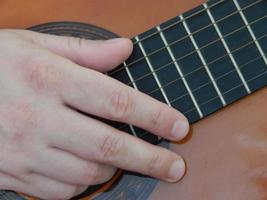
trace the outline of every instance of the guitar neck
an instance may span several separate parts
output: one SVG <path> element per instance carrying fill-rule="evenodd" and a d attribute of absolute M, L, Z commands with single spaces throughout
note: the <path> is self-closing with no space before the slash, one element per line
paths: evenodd
<path fill-rule="evenodd" d="M 178 16 L 143 33 L 133 38 L 134 48 L 133 52 L 129 59 L 121 66 L 109 73 L 109 75 L 136 89 L 149 95 L 159 100 L 180 111 L 188 118 L 191 124 L 230 104 L 235 101 L 267 85 L 267 5 L 267 0 L 212 0 L 190 11 Z M 157 143 L 160 139 L 139 128 L 129 125 L 123 125 L 119 123 L 113 123 L 112 125 L 123 130 L 152 143 Z"/>

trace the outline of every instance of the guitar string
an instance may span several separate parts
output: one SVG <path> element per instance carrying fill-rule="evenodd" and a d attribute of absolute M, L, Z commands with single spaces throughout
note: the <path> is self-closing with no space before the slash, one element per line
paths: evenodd
<path fill-rule="evenodd" d="M 179 40 L 175 40 L 168 44 L 154 51 L 149 53 L 146 55 L 142 56 L 142 57 L 137 59 L 130 63 L 127 63 L 127 67 L 129 67 L 134 64 L 142 60 L 147 57 L 149 57 L 161 51 L 167 49 L 165 48 L 170 47 L 175 44 L 182 41 L 190 38 L 190 36 L 193 36 L 198 33 L 208 28 L 213 26 L 218 23 L 222 22 L 222 21 L 227 19 L 238 13 L 240 13 L 253 6 L 257 4 L 258 3 L 262 2 L 262 0 L 259 0 L 247 6 L 240 10 L 238 10 L 216 21 L 211 23 L 210 24 L 199 29 L 178 39 Z M 125 66 L 121 68 L 125 68 Z M 224 35 L 223 39 L 225 37 Z M 119 72 L 119 69 L 118 70 Z"/>
<path fill-rule="evenodd" d="M 141 80 L 148 76 L 165 68 L 189 56 L 192 55 L 198 51 L 194 51 L 176 59 L 175 60 L 165 64 L 150 72 L 141 76 L 134 80 L 127 83 L 125 84 L 129 85 L 135 83 L 136 83 Z M 226 34 L 224 38 L 226 38 L 241 30 L 258 22 L 262 20 L 267 17 L 267 15 L 264 16 L 254 21 L 247 25 L 245 25 L 227 34 Z M 219 38 L 199 48 L 198 50 L 201 50 L 219 41 L 221 41 L 221 38 Z M 188 74 L 186 75 L 189 75 L 194 72 L 203 68 L 205 66 L 203 65 Z M 221 58 L 217 58 L 213 61 L 207 64 L 211 64 L 214 62 L 219 61 L 217 60 Z M 222 56 L 225 57 L 225 56 L 226 55 Z M 230 54 L 225 54 L 228 55 Z"/>
<path fill-rule="evenodd" d="M 210 23 L 210 24 L 195 31 L 190 34 L 188 34 L 185 36 L 174 41 L 169 44 L 162 47 L 142 57 L 137 59 L 130 63 L 128 63 L 124 66 L 122 66 L 110 72 L 108 72 L 109 77 L 110 76 L 114 74 L 119 72 L 124 69 L 131 66 L 136 63 L 146 58 L 147 57 L 151 56 L 161 51 L 166 49 L 166 48 L 171 46 L 177 43 L 187 39 L 191 36 L 192 36 L 207 28 L 211 27 L 215 24 L 227 19 L 228 18 L 236 14 L 242 12 L 240 11 L 244 11 L 249 8 L 263 1 L 261 0 L 259 0 L 247 6 L 240 10 L 234 12 L 229 15 L 228 15 L 224 17 L 219 20 L 215 21 L 214 23 Z M 193 53 L 197 51 L 198 50 L 194 50 L 194 51 L 190 53 Z M 224 35 L 223 39 L 225 37 Z M 142 39 L 138 40 L 141 41 L 141 40 Z M 213 40 L 212 42 L 214 42 Z"/>
<path fill-rule="evenodd" d="M 262 56 L 260 55 L 255 58 L 251 60 L 244 64 L 240 65 L 239 69 L 242 69 L 248 65 L 255 62 L 256 61 L 262 59 Z M 217 81 L 223 78 L 228 76 L 230 74 L 234 72 L 237 72 L 235 71 L 237 70 L 233 69 L 229 71 L 220 76 L 219 76 L 215 79 L 213 80 Z M 198 87 L 191 91 L 194 92 L 195 92 L 208 85 L 213 82 L 210 81 Z M 178 101 L 184 97 L 188 95 L 189 94 L 186 94 L 182 95 L 176 98 L 169 102 L 172 103 L 176 101 Z M 266 55 L 267 55 L 267 53 L 263 54 Z M 243 85 L 243 83 L 240 84 Z M 206 104 L 206 102 L 203 103 Z M 217 98 L 219 97 L 218 95 Z M 202 105 L 201 103 L 200 106 Z M 267 72 L 267 69 L 266 70 Z"/>
<path fill-rule="evenodd" d="M 136 44 L 152 37 L 157 34 L 173 27 L 174 26 L 179 24 L 185 21 L 186 20 L 190 19 L 206 11 L 207 10 L 212 8 L 224 2 L 228 1 L 230 0 L 221 0 L 212 5 L 207 7 L 207 8 L 202 9 L 186 17 L 185 16 L 183 20 L 179 19 L 179 20 L 163 28 L 162 29 L 161 31 L 157 31 L 146 36 L 142 38 L 140 38 L 140 40 L 133 43 L 134 44 Z"/>
<path fill-rule="evenodd" d="M 256 79 L 266 74 L 267 74 L 267 69 L 266 71 L 248 80 L 247 83 L 248 83 L 255 80 Z M 230 92 L 244 85 L 242 83 L 232 88 L 224 93 L 221 94 L 224 95 L 225 95 Z M 217 97 L 212 98 L 209 100 L 201 104 L 200 106 L 202 106 L 218 98 L 219 98 L 219 96 L 215 96 Z M 192 108 L 188 110 L 182 113 L 184 114 L 184 115 L 193 111 L 197 109 L 196 108 Z M 151 133 L 147 132 L 149 131 L 145 131 L 142 133 L 143 134 L 136 137 L 143 137 Z M 119 129 L 123 128 L 127 126 L 127 124 L 121 127 L 117 129 Z"/>
<path fill-rule="evenodd" d="M 241 10 L 244 10 L 256 4 L 257 3 L 262 2 L 260 1 L 256 1 L 258 2 L 254 2 L 253 4 L 246 7 Z M 195 34 L 200 31 L 204 29 L 213 25 L 214 24 L 210 24 L 210 25 L 199 30 L 192 33 L 193 34 Z M 218 23 L 220 21 L 225 20 L 226 17 L 227 19 L 227 16 L 215 22 L 216 23 Z M 241 11 L 236 11 L 238 12 L 235 12 L 231 14 L 228 17 L 233 16 L 235 14 L 240 12 Z M 205 10 L 212 8 L 210 7 L 207 8 L 201 11 L 207 11 Z M 161 31 L 163 31 L 167 29 L 168 28 L 170 27 L 166 27 L 165 29 L 161 29 Z M 142 41 L 146 38 L 142 38 L 142 39 L 139 40 Z M 184 18 L 184 20 L 188 19 L 189 18 Z M 109 75 L 112 75 L 114 73 L 116 73 L 114 72 L 111 74 Z M 158 33 L 154 33 L 153 35 L 157 34 Z M 242 27 L 240 28 L 238 29 L 240 29 L 244 28 Z M 189 112 L 191 111 L 187 111 L 185 112 Z M 228 74 L 231 73 L 230 71 Z M 177 23 L 176 24 L 180 23 L 179 22 Z M 173 27 L 175 25 L 174 23 Z M 262 57 L 260 56 L 259 56 L 260 58 Z M 197 14 L 199 14 L 198 12 Z M 179 21 L 181 22 L 183 21 Z M 250 23 L 249 25 L 251 25 Z M 151 34 L 150 36 L 152 36 Z M 234 71 L 233 69 L 232 71 Z M 218 98 L 217 96 L 216 98 Z"/>
<path fill-rule="evenodd" d="M 256 62 L 255 61 L 260 59 L 263 57 L 259 56 L 257 57 L 259 58 L 254 59 L 243 65 L 243 67 L 240 66 L 240 68 L 242 68 L 248 64 L 252 62 Z M 222 94 L 224 95 L 241 86 L 242 86 L 242 82 L 240 85 L 236 86 L 228 91 L 227 91 L 224 93 Z M 200 106 L 202 106 L 219 97 L 217 96 L 201 104 Z M 247 81 L 247 82 L 251 82 L 252 81 L 258 77 L 263 75 L 263 74 L 267 73 L 267 72 L 264 72 L 264 73 L 253 78 Z M 231 70 L 231 71 L 217 78 L 219 79 L 233 72 L 234 71 L 236 70 Z M 196 109 L 194 108 L 193 108 L 185 112 L 183 113 L 185 114 L 191 112 Z M 177 98 L 171 101 L 172 104 L 175 101 L 177 101 Z M 144 133 L 143 136 L 145 135 Z M 204 87 L 203 85 L 202 87 Z M 127 126 L 126 124 L 125 126 Z M 122 128 L 121 126 L 120 128 Z"/>
<path fill-rule="evenodd" d="M 151 94 L 161 89 L 163 89 L 176 82 L 177 81 L 182 80 L 180 79 L 185 78 L 194 73 L 204 68 L 204 66 L 203 65 L 195 69 L 189 73 L 185 74 L 182 76 L 169 82 L 168 83 L 149 92 L 148 94 Z M 253 40 L 238 48 L 232 51 L 230 52 L 232 53 L 227 53 L 220 57 L 215 59 L 207 64 L 208 65 L 210 65 L 232 54 L 252 44 L 256 41 L 258 41 L 266 37 L 266 34 L 256 39 L 258 40 Z M 126 83 L 126 85 L 132 85 L 130 84 L 134 82 L 128 82 L 130 83 Z M 135 81 L 134 81 L 135 83 L 137 82 Z M 208 83 L 210 83 L 209 81 Z"/>
<path fill-rule="evenodd" d="M 266 74 L 267 72 L 267 71 L 266 69 L 263 73 L 259 74 L 256 76 L 248 80 L 247 83 L 251 83 L 249 82 L 253 81 L 258 78 Z M 244 85 L 242 84 L 244 83 L 240 83 L 240 84 L 232 88 L 224 93 L 221 94 L 224 95 Z M 207 101 L 199 105 L 201 106 L 205 105 L 210 102 L 218 98 L 219 98 L 219 96 L 215 96 L 217 97 L 214 97 Z M 184 114 L 186 114 L 194 110 L 195 110 L 195 108 L 193 109 L 192 107 L 192 109 L 185 111 Z M 257 60 L 261 59 L 259 58 L 257 59 L 255 60 Z"/>
<path fill-rule="evenodd" d="M 260 55 L 256 57 L 245 63 L 241 65 L 240 64 L 240 69 L 242 69 L 248 65 L 258 60 L 262 59 L 262 56 Z M 222 78 L 232 73 L 233 72 L 235 72 L 235 69 L 232 70 L 216 78 L 215 81 L 217 81 Z M 187 93 L 171 100 L 170 103 L 172 103 L 179 100 L 180 99 L 190 94 Z M 217 96 L 206 101 L 199 105 L 202 106 L 206 104 L 215 99 L 219 98 L 218 94 Z M 207 85 L 211 83 L 211 81 L 207 83 L 201 86 L 200 86 L 192 91 L 193 92 L 194 92 Z M 235 88 L 232 88 L 224 93 L 221 94 L 224 95 L 235 89 L 236 89 L 237 86 L 233 87 Z M 192 110 L 196 110 L 196 108 L 192 108 L 187 111 L 183 112 L 185 114 L 192 111 Z M 118 128 L 119 129 L 124 128 L 128 124 L 125 124 Z M 244 84 L 241 83 L 238 87 L 242 86 Z M 263 74 L 267 73 L 267 71 L 263 73 Z M 252 80 L 248 80 L 247 83 L 250 81 Z M 266 55 L 267 55 L 267 53 L 263 54 Z M 266 33 L 265 38 L 267 35 Z M 255 80 L 255 77 L 254 78 Z"/>
<path fill-rule="evenodd" d="M 229 53 L 224 54 L 222 57 L 217 58 L 214 60 L 208 63 L 207 62 L 207 66 L 212 64 L 226 57 L 247 47 L 252 44 L 256 41 L 259 41 L 267 36 L 267 34 L 264 35 L 260 37 L 256 40 L 253 40 L 238 48 L 234 50 L 229 54 Z M 164 85 L 153 90 L 146 94 L 151 94 L 161 89 L 165 89 L 168 86 L 182 79 L 183 78 L 185 78 L 197 71 L 201 69 L 204 69 L 203 65 L 202 67 L 196 69 L 191 72 L 184 75 L 178 78 L 171 81 Z M 212 83 L 210 82 L 212 81 L 208 82 L 208 83 Z M 234 70 L 236 70 L 235 68 Z M 216 79 L 215 80 L 216 82 Z"/>
<path fill-rule="evenodd" d="M 162 89 L 166 88 L 166 87 L 175 82 L 179 80 L 188 76 L 198 70 L 200 69 L 198 68 L 192 71 L 193 72 L 188 73 L 181 77 L 170 82 L 169 83 L 162 86 Z M 234 53 L 254 43 L 256 41 L 254 40 L 252 40 L 252 41 L 232 51 L 231 53 Z M 227 75 L 235 71 L 235 69 L 232 70 L 218 77 L 213 81 L 217 81 Z M 223 56 L 216 59 L 206 64 L 209 65 L 216 62 L 224 57 L 228 56 L 229 55 L 228 53 Z M 184 94 L 175 99 L 174 99 L 169 103 L 174 103 L 172 102 L 177 101 L 182 98 L 188 95 L 188 93 L 187 93 L 185 94 Z M 193 90 L 193 92 L 194 92 L 211 83 L 211 81 L 210 81 L 206 83 Z M 156 89 L 147 93 L 148 95 L 153 93 L 161 89 L 159 88 Z M 267 35 L 267 34 L 266 34 L 255 40 L 258 41 L 266 37 Z M 123 126 L 119 128 L 119 129 L 126 126 L 128 125 L 123 125 Z M 242 69 L 243 68 L 241 64 L 240 69 Z M 251 62 L 247 62 L 249 63 L 245 63 L 245 65 L 246 65 Z M 261 18 L 263 18 L 267 16 L 267 15 L 263 17 Z M 262 56 L 258 56 L 261 58 L 262 58 Z M 266 55 L 265 53 L 264 55 Z M 203 68 L 202 66 L 201 68 Z M 216 98 L 218 98 L 217 96 Z"/>

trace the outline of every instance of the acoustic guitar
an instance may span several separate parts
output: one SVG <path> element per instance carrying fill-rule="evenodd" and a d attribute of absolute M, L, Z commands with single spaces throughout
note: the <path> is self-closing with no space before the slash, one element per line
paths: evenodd
<path fill-rule="evenodd" d="M 189 136 L 180 143 L 169 143 L 137 127 L 106 121 L 114 126 L 148 142 L 163 146 L 181 154 L 187 162 L 187 172 L 182 181 L 172 184 L 159 181 L 151 178 L 128 172 L 118 172 L 109 183 L 88 188 L 86 192 L 73 199 L 94 199 L 98 200 L 121 199 L 140 200 L 144 199 L 159 200 L 165 199 L 172 200 L 262 200 L 267 199 L 267 91 L 267 6 L 267 0 L 211 0 L 207 2 L 190 0 L 174 0 L 162 1 L 158 0 L 134 1 L 127 0 L 107 1 L 88 1 L 84 0 L 70 1 L 54 1 L 50 0 L 43 2 L 29 0 L 25 2 L 12 0 L 2 0 L 0 8 L 1 13 L 0 28 L 28 28 L 32 30 L 47 33 L 97 39 L 106 39 L 121 36 L 131 37 L 134 45 L 133 54 L 121 66 L 106 74 L 179 110 L 186 115 L 192 125 Z M 0 199 L 34 199 L 9 191 L 1 191 Z M 106 30 L 97 27 L 104 27 Z"/>

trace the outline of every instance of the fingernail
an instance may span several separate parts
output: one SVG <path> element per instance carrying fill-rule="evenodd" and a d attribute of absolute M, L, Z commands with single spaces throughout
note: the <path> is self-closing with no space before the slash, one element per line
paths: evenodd
<path fill-rule="evenodd" d="M 173 125 L 173 127 L 171 133 L 174 138 L 178 140 L 179 140 L 185 137 L 188 131 L 189 127 L 188 121 L 185 119 L 178 119 Z"/>
<path fill-rule="evenodd" d="M 119 41 L 124 40 L 121 38 L 115 38 L 107 40 L 107 42 L 112 44 L 113 43 L 117 43 Z"/>
<path fill-rule="evenodd" d="M 183 177 L 185 170 L 185 164 L 183 160 L 184 159 L 179 159 L 175 161 L 171 166 L 169 170 L 168 179 L 167 181 L 174 182 L 179 180 Z"/>

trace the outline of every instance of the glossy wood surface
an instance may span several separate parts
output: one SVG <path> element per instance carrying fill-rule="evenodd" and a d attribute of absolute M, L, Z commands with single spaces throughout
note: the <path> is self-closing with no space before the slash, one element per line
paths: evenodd
<path fill-rule="evenodd" d="M 1 14 L 0 21 L 0 28 L 23 28 L 46 22 L 59 21 L 76 21 L 88 23 L 103 27 L 120 35 L 130 37 L 138 34 L 155 25 L 175 16 L 180 13 L 200 4 L 204 0 L 169 0 L 165 1 L 159 0 L 116 0 L 112 1 L 104 0 L 56 0 L 58 1 L 50 0 L 43 1 L 39 0 L 29 0 L 25 1 L 17 0 L 0 0 L 0 7 Z"/>
<path fill-rule="evenodd" d="M 183 155 L 187 163 L 187 174 L 181 182 L 173 184 L 160 183 L 153 194 L 150 199 L 157 200 L 161 200 L 163 196 L 168 196 L 169 200 L 185 199 L 188 200 L 248 200 L 263 200 L 267 199 L 267 176 L 266 172 L 267 168 L 267 90 L 266 88 L 224 109 L 192 126 L 190 136 L 183 142 L 179 144 L 173 144 L 170 149 Z"/>
<path fill-rule="evenodd" d="M 187 162 L 188 168 L 187 174 L 181 182 L 174 184 L 161 183 L 157 186 L 150 199 L 155 200 L 167 199 L 172 200 L 182 199 L 191 200 L 235 200 L 239 199 L 246 200 L 262 200 L 267 199 L 267 95 L 267 90 L 266 88 L 258 92 L 203 120 L 192 126 L 190 136 L 182 143 L 170 145 L 172 150 L 181 154 Z M 54 21 L 79 21 L 94 24 L 108 29 L 122 36 L 130 37 L 142 32 L 151 27 L 168 19 L 201 3 L 203 0 L 170 0 L 166 1 L 156 0 L 147 0 L 143 1 L 139 0 L 117 0 L 113 1 L 95 0 L 78 0 L 74 1 L 68 0 L 52 1 L 54 0 L 41 1 L 29 0 L 25 1 L 15 0 L 2 0 L 0 3 L 0 28 L 23 28 L 42 23 Z"/>

